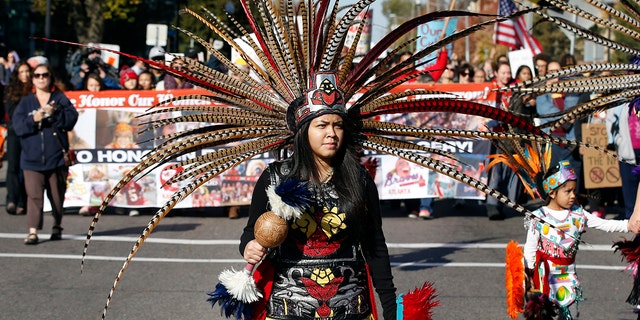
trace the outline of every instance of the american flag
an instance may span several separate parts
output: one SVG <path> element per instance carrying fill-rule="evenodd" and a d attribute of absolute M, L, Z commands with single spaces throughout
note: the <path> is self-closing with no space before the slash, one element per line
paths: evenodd
<path fill-rule="evenodd" d="M 520 16 L 514 19 L 509 19 L 499 22 L 495 25 L 495 29 L 493 39 L 495 44 L 500 44 L 508 46 L 513 50 L 523 48 L 529 49 L 535 55 L 542 52 L 542 48 L 538 41 L 529 33 L 523 16 Z M 512 0 L 500 0 L 499 3 L 498 15 L 503 16 L 507 16 L 518 11 L 517 7 Z"/>

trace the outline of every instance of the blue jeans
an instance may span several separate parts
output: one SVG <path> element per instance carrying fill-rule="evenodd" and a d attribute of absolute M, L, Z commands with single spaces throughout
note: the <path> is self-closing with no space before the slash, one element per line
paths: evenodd
<path fill-rule="evenodd" d="M 420 198 L 420 203 L 419 210 L 429 210 L 430 212 L 434 210 L 432 210 L 433 198 L 422 198 L 421 200 Z"/>

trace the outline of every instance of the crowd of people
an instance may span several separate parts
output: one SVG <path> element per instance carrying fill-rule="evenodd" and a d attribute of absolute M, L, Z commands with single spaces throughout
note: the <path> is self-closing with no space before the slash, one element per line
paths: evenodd
<path fill-rule="evenodd" d="M 239 252 L 249 264 L 256 265 L 268 256 L 274 279 L 265 298 L 264 315 L 270 318 L 293 316 L 298 318 L 333 317 L 335 313 L 361 319 L 374 317 L 375 303 L 368 292 L 373 289 L 377 292 L 385 319 L 394 319 L 396 312 L 396 292 L 381 219 L 382 213 L 374 180 L 361 164 L 356 146 L 357 135 L 341 96 L 332 96 L 335 103 L 309 106 L 306 99 L 295 99 L 290 106 L 295 116 L 286 122 L 293 135 L 292 152 L 288 160 L 271 163 L 262 173 L 255 186 L 227 185 L 245 199 L 251 197 L 249 217 L 240 240 Z M 78 120 L 78 112 L 64 93 L 65 89 L 44 57 L 34 57 L 23 63 L 15 52 L 10 52 L 2 62 L 3 116 L 7 127 L 7 185 L 13 186 L 7 193 L 7 213 L 27 215 L 27 235 L 25 245 L 39 244 L 38 232 L 43 229 L 44 193 L 52 205 L 53 223 L 49 240 L 62 240 L 65 193 L 69 168 L 63 153 L 69 149 L 69 134 Z M 623 178 L 625 220 L 604 219 L 606 204 L 611 205 L 615 199 L 591 197 L 585 200 L 578 199 L 577 194 L 586 193 L 580 173 L 583 165 L 581 148 L 553 145 L 551 163 L 556 164 L 543 179 L 545 204 L 525 220 L 527 235 L 524 260 L 531 285 L 552 297 L 566 319 L 578 315 L 577 303 L 581 298 L 580 285 L 574 270 L 579 238 L 587 227 L 613 232 L 640 232 L 640 206 L 636 203 L 639 179 L 632 172 L 634 168 L 624 164 L 621 170 L 627 177 Z M 538 55 L 532 60 L 534 67 L 512 65 L 505 54 L 478 66 L 451 58 L 435 72 L 413 77 L 407 74 L 409 82 L 453 84 L 486 83 L 490 89 L 501 89 L 575 65 L 576 59 L 569 54 L 555 60 L 545 55 Z M 85 55 L 69 76 L 72 91 L 194 89 L 193 83 L 135 60 L 118 70 L 103 61 L 100 49 L 88 47 Z M 273 250 L 258 240 L 258 219 L 276 203 L 268 187 L 301 180 L 309 183 L 303 186 L 311 193 L 308 206 L 287 227 L 290 235 Z M 494 106 L 541 124 L 556 120 L 558 113 L 569 110 L 591 98 L 589 94 L 561 94 L 551 93 L 524 95 L 522 103 L 513 104 L 509 93 L 498 92 Z M 637 163 L 640 158 L 640 120 L 628 112 L 628 105 L 610 110 L 608 115 L 612 146 L 619 151 L 622 159 Z M 490 186 L 521 204 L 527 201 L 520 181 L 508 166 L 497 164 L 488 173 Z M 137 148 L 128 123 L 119 123 L 115 129 L 121 132 L 107 148 Z M 410 217 L 428 219 L 434 218 L 433 198 L 424 198 L 408 212 Z M 571 123 L 546 132 L 558 137 L 581 141 L 580 123 Z M 505 205 L 492 197 L 486 197 L 488 219 L 501 220 L 505 218 Z M 171 57 L 170 66 L 179 71 L 189 67 L 188 59 L 197 59 L 195 51 L 189 50 L 181 57 Z M 312 88 L 317 92 L 337 86 L 336 75 L 328 73 Z M 148 53 L 149 60 L 165 64 L 167 57 L 162 48 L 154 47 Z M 572 281 L 567 295 L 557 294 L 556 281 L 560 276 Z M 236 60 L 234 79 L 243 80 L 249 69 L 244 61 Z M 318 295 L 325 283 L 315 280 L 321 267 L 324 275 L 331 279 L 330 290 Z M 406 52 L 391 59 L 396 66 L 406 61 Z M 229 208 L 229 218 L 238 218 L 239 207 Z M 329 305 L 331 296 L 341 296 L 341 303 Z M 79 213 L 92 212 L 91 208 L 81 208 Z M 129 188 L 141 189 L 140 185 L 130 184 Z M 567 242 L 566 235 L 576 241 Z"/>
<path fill-rule="evenodd" d="M 482 63 L 473 64 L 457 58 L 454 53 L 447 61 L 446 65 L 440 67 L 442 74 L 438 77 L 430 76 L 435 73 L 409 80 L 418 83 L 488 83 L 491 89 L 505 88 L 516 84 L 559 71 L 563 68 L 576 65 L 577 61 L 573 55 L 565 54 L 556 60 L 547 54 L 542 53 L 533 57 L 531 65 L 524 64 L 517 66 L 511 64 L 507 55 L 500 55 L 493 59 L 488 59 Z M 512 112 L 536 124 L 543 124 L 559 119 L 558 112 L 566 111 L 590 99 L 591 93 L 573 94 L 559 94 L 551 93 L 535 95 L 524 95 L 519 103 L 510 104 L 511 94 L 498 93 L 495 106 Z M 581 203 L 599 217 L 605 217 L 607 208 L 624 207 L 624 217 L 629 218 L 633 208 L 638 183 L 636 176 L 630 173 L 632 166 L 627 163 L 622 163 L 624 197 L 619 197 L 620 192 L 613 191 L 609 188 L 597 189 L 585 189 L 583 179 L 578 178 L 578 193 L 589 195 L 580 199 Z M 634 135 L 629 135 L 629 126 L 623 122 L 627 119 L 636 120 L 620 114 L 623 106 L 607 111 L 609 129 L 607 130 L 610 142 L 610 149 L 623 150 L 625 160 L 638 161 L 640 154 L 640 143 L 633 144 Z M 524 193 L 522 184 L 511 169 L 502 164 L 498 164 L 489 171 L 489 185 L 505 194 L 511 199 L 517 199 L 522 205 L 530 201 Z M 553 145 L 553 163 L 565 160 L 570 161 L 579 178 L 583 166 L 581 148 Z M 556 128 L 552 134 L 556 136 L 572 140 L 582 141 L 581 124 L 586 123 L 605 123 L 604 113 L 586 120 L 582 120 Z M 434 215 L 433 208 L 433 198 L 425 198 L 420 201 L 408 199 L 404 201 L 408 216 L 414 218 L 432 219 Z M 502 220 L 506 217 L 505 206 L 494 198 L 488 196 L 484 203 L 486 207 L 488 218 L 492 220 Z M 398 64 L 406 53 L 399 53 L 393 61 Z M 548 83 L 558 82 L 559 78 L 551 78 Z M 490 121 L 487 126 L 499 125 L 494 121 Z M 631 122 L 631 132 L 636 129 L 635 123 Z M 463 205 L 464 201 L 456 201 L 455 206 Z M 495 148 L 490 153 L 496 153 Z"/>
<path fill-rule="evenodd" d="M 89 46 L 68 70 L 69 84 L 56 83 L 62 89 L 97 91 L 110 90 L 153 90 L 194 88 L 192 84 L 159 69 L 134 60 L 124 64 L 119 70 L 104 61 L 98 48 Z M 39 56 L 23 61 L 15 51 L 11 51 L 0 60 L 1 84 L 6 87 L 3 102 L 3 118 L 8 130 L 7 139 L 7 182 L 10 186 L 7 198 L 7 211 L 12 214 L 24 214 L 27 210 L 26 194 L 23 174 L 19 164 L 21 149 L 20 140 L 14 130 L 12 115 L 21 98 L 29 94 L 32 86 L 32 74 L 35 66 L 48 63 L 45 57 Z M 528 65 L 512 66 L 506 54 L 480 63 L 472 63 L 459 59 L 453 53 L 440 68 L 440 73 L 430 73 L 407 81 L 421 83 L 489 83 L 492 88 L 502 88 L 556 71 L 576 63 L 575 57 L 567 54 L 555 60 L 543 53 L 533 58 L 534 71 Z M 496 107 L 510 110 L 533 121 L 544 123 L 555 119 L 544 116 L 569 109 L 589 98 L 588 94 L 576 95 L 543 94 L 526 96 L 516 111 L 509 104 L 510 95 L 499 93 Z M 489 184 L 511 198 L 526 202 L 520 183 L 511 170 L 499 164 L 489 172 Z M 624 202 L 625 216 L 629 217 L 633 207 L 632 198 L 638 188 L 625 188 L 624 199 L 608 198 L 618 193 L 600 190 L 586 191 L 598 195 L 590 198 L 584 204 L 598 216 L 603 218 L 606 206 L 611 205 L 616 201 Z M 162 47 L 151 47 L 146 58 L 152 61 L 167 64 L 178 70 L 186 66 L 185 59 L 198 59 L 196 52 L 192 47 L 181 56 L 168 55 Z M 426 198 L 419 200 L 405 200 L 408 217 L 430 219 L 435 216 L 433 209 L 434 198 Z M 580 177 L 580 150 L 554 146 L 554 161 L 569 160 Z M 612 148 L 632 150 L 626 158 L 637 158 L 640 148 L 634 144 L 632 149 L 627 147 L 631 142 L 623 129 L 610 138 Z M 504 205 L 488 196 L 485 204 L 488 217 L 493 220 L 505 219 Z M 552 134 L 570 139 L 580 140 L 580 124 L 575 124 L 558 128 Z M 628 128 L 628 124 L 619 122 L 629 118 L 620 115 L 619 109 L 611 109 L 609 115 L 611 119 L 615 118 L 614 128 Z M 401 52 L 392 59 L 390 68 L 402 62 L 408 57 L 408 52 Z M 239 218 L 240 207 L 228 207 L 229 218 Z M 88 206 L 80 209 L 80 214 L 92 215 L 96 209 Z M 241 72 L 248 68 L 241 59 L 234 62 Z M 213 59 L 211 63 L 222 72 L 229 72 Z M 455 206 L 464 205 L 465 201 L 457 200 Z M 627 165 L 623 164 L 621 169 L 630 170 Z M 635 182 L 625 181 L 625 187 Z M 517 70 L 512 78 L 512 67 Z M 131 210 L 133 216 L 139 211 Z M 636 128 L 635 123 L 631 123 L 632 129 Z M 634 175 L 622 175 L 626 178 Z"/>
<path fill-rule="evenodd" d="M 7 198 L 6 210 L 8 214 L 29 216 L 29 237 L 24 243 L 32 244 L 38 242 L 36 231 L 42 228 L 41 223 L 42 199 L 38 199 L 30 205 L 27 187 L 34 177 L 25 173 L 25 169 L 21 164 L 27 157 L 23 148 L 24 135 L 31 135 L 32 132 L 16 131 L 16 121 L 14 115 L 21 101 L 25 100 L 35 92 L 40 94 L 35 83 L 47 79 L 47 85 L 42 88 L 58 99 L 53 101 L 56 108 L 60 103 L 58 95 L 70 90 L 85 90 L 93 92 L 108 90 L 158 90 L 195 88 L 192 84 L 170 74 L 159 68 L 151 66 L 137 60 L 126 61 L 120 69 L 106 62 L 101 49 L 90 45 L 85 48 L 78 49 L 75 54 L 71 55 L 66 67 L 67 74 L 58 76 L 46 57 L 38 55 L 23 60 L 16 51 L 11 50 L 0 58 L 0 94 L 2 98 L 0 106 L 0 121 L 7 129 L 5 144 L 6 151 L 4 158 L 7 162 Z M 168 63 L 178 70 L 186 65 L 184 60 L 198 61 L 198 53 L 194 48 L 190 48 L 181 55 L 167 54 L 163 47 L 151 47 L 147 56 L 149 60 L 164 64 Z M 60 109 L 50 110 L 48 104 L 43 102 L 39 110 L 47 111 L 48 116 L 38 122 L 47 124 L 59 130 L 55 135 L 61 139 L 63 148 L 69 149 L 69 140 L 77 141 L 77 137 L 72 130 L 74 126 L 68 127 L 56 122 L 47 123 L 58 119 Z M 65 194 L 61 184 L 57 184 L 58 188 L 49 200 L 56 216 L 55 234 L 61 234 L 60 190 Z M 52 164 L 62 158 L 54 158 L 48 159 L 46 168 L 36 168 L 36 172 L 44 173 L 47 179 L 67 175 Z M 97 211 L 97 207 L 85 206 L 78 209 L 79 214 L 91 216 Z M 214 58 L 206 63 L 222 72 L 228 70 Z M 231 207 L 227 209 L 230 218 L 239 218 L 239 207 Z M 34 77 L 36 68 L 46 66 L 48 72 L 42 72 L 43 76 Z M 134 216 L 140 214 L 137 209 L 128 210 L 129 215 Z M 56 143 L 49 145 L 60 150 L 60 144 Z M 121 214 L 128 212 L 119 208 L 115 212 Z M 43 130 L 40 125 L 36 130 Z"/>
<path fill-rule="evenodd" d="M 50 240 L 62 240 L 62 222 L 68 169 L 63 154 L 69 147 L 69 141 L 66 133 L 73 129 L 78 117 L 78 112 L 58 85 L 53 69 L 44 58 L 31 58 L 23 63 L 13 51 L 8 54 L 14 57 L 14 66 L 5 65 L 4 69 L 10 71 L 2 101 L 3 120 L 8 129 L 7 140 L 7 204 L 6 209 L 9 214 L 26 214 L 28 235 L 23 242 L 28 245 L 38 244 L 39 240 L 37 232 L 43 228 L 43 209 L 45 192 L 52 206 L 51 210 L 54 221 L 51 231 Z"/>

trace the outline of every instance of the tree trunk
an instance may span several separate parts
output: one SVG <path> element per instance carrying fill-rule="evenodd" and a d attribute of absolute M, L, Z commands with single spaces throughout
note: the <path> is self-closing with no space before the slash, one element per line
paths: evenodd
<path fill-rule="evenodd" d="M 71 11 L 70 15 L 77 34 L 79 43 L 99 43 L 102 41 L 104 30 L 104 21 L 102 5 L 100 0 L 72 0 Z"/>

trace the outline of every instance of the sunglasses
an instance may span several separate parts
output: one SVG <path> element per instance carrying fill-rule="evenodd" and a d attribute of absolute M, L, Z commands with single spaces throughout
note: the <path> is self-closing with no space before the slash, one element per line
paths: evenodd
<path fill-rule="evenodd" d="M 48 78 L 50 77 L 50 73 L 46 72 L 47 73 L 35 73 L 34 72 L 33 77 L 37 79 L 42 78 Z"/>
<path fill-rule="evenodd" d="M 460 75 L 463 76 L 467 76 L 470 74 L 467 72 L 460 72 Z"/>

